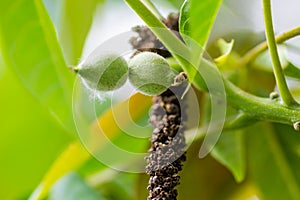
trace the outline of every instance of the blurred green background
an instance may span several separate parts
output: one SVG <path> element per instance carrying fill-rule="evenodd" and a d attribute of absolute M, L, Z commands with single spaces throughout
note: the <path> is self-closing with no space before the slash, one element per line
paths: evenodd
<path fill-rule="evenodd" d="M 134 25 L 144 24 L 126 5 L 123 1 L 111 0 L 20 0 L 12 1 L 0 0 L 0 142 L 0 199 L 6 200 L 34 198 L 39 195 L 45 199 L 63 200 L 100 199 L 145 199 L 146 192 L 147 176 L 140 174 L 119 173 L 91 158 L 84 148 L 80 145 L 73 119 L 72 106 L 72 94 L 75 77 L 67 67 L 76 65 L 99 45 L 112 36 L 130 30 Z M 300 195 L 300 159 L 300 143 L 298 134 L 289 126 L 260 123 L 247 129 L 237 131 L 236 137 L 223 138 L 213 155 L 201 160 L 197 157 L 201 141 L 196 141 L 190 148 L 179 188 L 179 199 L 187 200 L 200 199 L 297 199 Z M 264 29 L 261 14 L 260 1 L 248 1 L 228 0 L 223 3 L 212 33 L 211 41 L 221 36 L 234 32 L 245 31 L 260 32 Z M 284 2 L 274 0 L 274 16 L 276 32 L 281 32 L 299 24 L 298 0 Z M 170 12 L 178 12 L 183 1 L 179 0 L 155 1 L 155 3 L 165 16 Z M 217 153 L 229 148 L 233 151 L 228 153 L 228 161 Z M 299 54 L 291 54 L 289 58 L 299 65 Z M 126 140 L 117 138 L 119 146 L 128 146 Z M 137 149 L 146 151 L 147 145 L 144 141 Z M 294 93 L 300 96 L 299 85 L 296 81 Z M 145 112 L 138 118 L 143 122 L 149 113 Z M 109 105 L 101 104 L 100 111 L 105 111 Z M 294 46 L 299 46 L 300 42 L 298 39 L 292 41 Z M 235 179 L 240 176 L 242 182 L 238 185 Z M 109 122 L 110 118 L 104 118 Z M 63 178 L 56 182 L 64 174 Z"/>

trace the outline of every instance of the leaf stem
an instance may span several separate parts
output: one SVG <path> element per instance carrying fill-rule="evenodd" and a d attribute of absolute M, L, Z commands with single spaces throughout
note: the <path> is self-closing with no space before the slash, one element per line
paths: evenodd
<path fill-rule="evenodd" d="M 144 5 L 146 5 L 157 18 L 161 21 L 165 18 L 160 14 L 160 13 L 157 8 L 156 8 L 151 0 L 140 0 L 142 1 Z"/>
<path fill-rule="evenodd" d="M 256 46 L 250 50 L 241 58 L 240 63 L 242 63 L 242 65 L 245 65 L 253 60 L 260 54 L 266 50 L 268 49 L 268 45 L 266 41 L 264 41 Z M 275 40 L 277 44 L 280 44 L 288 40 L 300 35 L 300 26 L 298 26 L 283 33 L 275 37 Z"/>
<path fill-rule="evenodd" d="M 277 49 L 274 32 L 272 18 L 271 8 L 271 4 L 270 0 L 262 0 L 263 6 L 264 17 L 265 27 L 265 31 L 270 54 L 272 60 L 274 73 L 277 84 L 283 103 L 288 106 L 293 106 L 298 105 L 291 94 L 287 85 L 286 81 L 280 61 Z"/>

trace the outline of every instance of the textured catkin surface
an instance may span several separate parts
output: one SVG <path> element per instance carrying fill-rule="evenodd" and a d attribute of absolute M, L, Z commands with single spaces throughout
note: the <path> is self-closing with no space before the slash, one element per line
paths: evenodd
<path fill-rule="evenodd" d="M 148 164 L 146 167 L 146 171 L 150 176 L 148 188 L 149 192 L 148 200 L 175 200 L 177 196 L 177 191 L 175 188 L 179 183 L 180 179 L 178 172 L 182 170 L 182 162 L 186 160 L 185 151 L 184 125 L 183 124 L 186 119 L 186 106 L 184 101 L 180 100 L 182 94 L 185 89 L 184 84 L 176 86 L 173 86 L 160 95 L 153 98 L 153 104 L 151 112 L 151 117 L 150 121 L 154 128 L 151 140 L 151 147 L 149 150 L 150 155 L 146 159 Z"/>
<path fill-rule="evenodd" d="M 138 37 L 135 37 L 131 38 L 130 42 L 134 49 L 138 50 L 140 52 L 147 51 L 156 53 L 166 58 L 171 56 L 171 54 L 167 49 L 160 41 L 151 31 L 148 27 L 144 26 L 138 26 L 132 29 L 137 33 L 138 33 Z M 163 21 L 168 28 L 175 31 L 173 33 L 177 35 L 177 37 L 181 38 L 181 37 L 178 31 L 179 31 L 178 22 L 179 18 L 179 14 L 170 14 L 167 19 Z"/>
<path fill-rule="evenodd" d="M 148 200 L 177 200 L 177 192 L 176 187 L 180 182 L 180 177 L 178 173 L 182 170 L 183 163 L 186 159 L 186 155 L 185 148 L 186 144 L 184 134 L 184 123 L 187 118 L 185 111 L 186 107 L 185 101 L 180 99 L 186 88 L 187 81 L 183 81 L 181 84 L 171 87 L 160 95 L 154 97 L 150 121 L 154 128 L 151 140 L 151 147 L 149 150 L 149 156 L 145 158 L 147 159 L 146 173 L 150 175 L 148 187 L 149 193 Z M 133 48 L 137 50 L 133 57 L 140 52 L 147 51 L 156 53 L 166 58 L 172 56 L 166 48 L 151 31 L 150 29 L 144 26 L 136 27 L 133 30 L 138 33 L 138 37 L 133 37 L 130 41 Z M 179 14 L 170 14 L 167 19 L 163 21 L 168 28 L 175 31 L 174 34 L 181 38 L 178 32 L 178 24 Z"/>

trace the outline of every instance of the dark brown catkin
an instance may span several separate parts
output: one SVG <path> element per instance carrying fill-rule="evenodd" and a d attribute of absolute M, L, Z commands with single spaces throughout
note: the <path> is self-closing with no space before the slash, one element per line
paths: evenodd
<path fill-rule="evenodd" d="M 154 128 L 151 140 L 151 146 L 149 150 L 150 155 L 146 157 L 147 162 L 146 173 L 150 175 L 148 187 L 149 193 L 148 200 L 177 200 L 177 190 L 174 188 L 180 183 L 180 177 L 178 174 L 182 169 L 183 165 L 182 162 L 186 160 L 186 155 L 185 148 L 186 144 L 184 134 L 184 122 L 187 118 L 185 113 L 186 105 L 181 97 L 186 88 L 186 76 L 183 72 L 177 78 L 181 84 L 176 84 L 161 94 L 153 98 L 153 105 L 151 111 L 150 123 L 152 124 Z M 170 52 L 167 49 L 151 31 L 148 27 L 143 26 L 139 26 L 132 29 L 138 33 L 138 37 L 131 38 L 130 43 L 137 51 L 133 56 L 139 52 L 147 51 L 154 52 L 166 58 L 171 56 Z M 179 31 L 178 26 L 179 14 L 171 14 L 163 21 L 168 28 L 175 31 L 174 32 L 181 40 L 181 37 L 178 32 Z"/>
<path fill-rule="evenodd" d="M 167 49 L 161 42 L 152 32 L 148 27 L 144 26 L 138 26 L 131 29 L 135 32 L 138 33 L 138 37 L 133 37 L 129 40 L 134 49 L 138 50 L 140 52 L 147 51 L 156 53 L 166 58 L 171 56 L 171 54 Z M 169 29 L 174 30 L 174 34 L 176 34 L 181 40 L 181 37 L 179 33 L 178 34 L 179 28 L 178 22 L 179 18 L 179 14 L 173 14 L 173 13 L 169 15 L 167 19 L 163 20 L 163 22 Z"/>
<path fill-rule="evenodd" d="M 160 95 L 153 98 L 153 103 L 150 121 L 154 128 L 154 130 L 151 139 L 151 147 L 149 150 L 150 155 L 146 159 L 148 164 L 146 167 L 146 171 L 150 176 L 148 188 L 149 192 L 148 200 L 177 200 L 177 190 L 174 188 L 179 184 L 180 178 L 178 172 L 182 170 L 182 162 L 186 160 L 185 149 L 184 127 L 182 123 L 186 120 L 185 105 L 184 101 L 180 100 L 181 96 L 185 89 L 186 84 L 181 84 L 176 86 L 172 86 L 166 91 Z"/>

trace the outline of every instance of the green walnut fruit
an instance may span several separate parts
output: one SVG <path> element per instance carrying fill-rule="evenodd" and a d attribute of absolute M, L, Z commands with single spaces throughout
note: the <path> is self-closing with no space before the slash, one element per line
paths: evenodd
<path fill-rule="evenodd" d="M 159 55 L 155 53 L 149 52 L 142 52 L 135 56 L 128 62 L 129 70 L 129 80 L 135 88 L 143 94 L 152 96 L 160 94 L 173 84 L 174 80 L 175 74 L 170 67 L 168 63 L 164 58 Z"/>
<path fill-rule="evenodd" d="M 76 68 L 74 70 L 83 78 L 85 82 L 91 89 L 95 89 L 99 91 L 109 91 L 117 89 L 124 85 L 127 79 L 128 65 L 126 61 L 121 57 L 117 55 L 112 54 L 103 55 L 91 56 L 84 61 Z"/>

